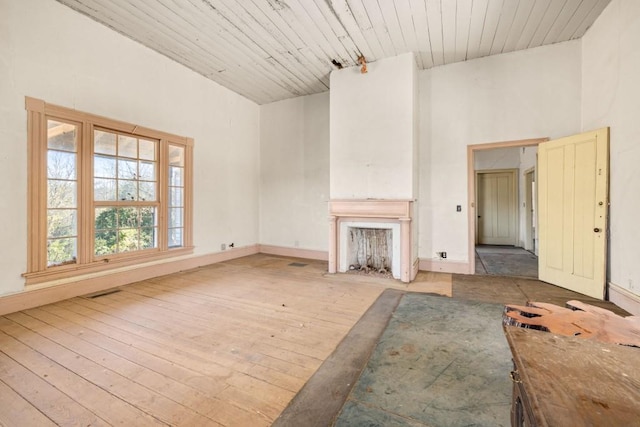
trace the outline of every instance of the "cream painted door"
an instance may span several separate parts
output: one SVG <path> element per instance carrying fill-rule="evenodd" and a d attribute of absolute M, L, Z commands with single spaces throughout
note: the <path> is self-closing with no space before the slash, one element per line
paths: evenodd
<path fill-rule="evenodd" d="M 478 244 L 499 245 L 515 245 L 517 238 L 517 215 L 516 170 L 504 170 L 506 171 L 478 172 L 477 177 L 477 208 L 478 216 L 477 220 Z"/>
<path fill-rule="evenodd" d="M 608 155 L 609 129 L 605 128 L 594 131 L 541 143 L 538 152 L 539 273 L 539 279 L 596 298 L 603 299 L 605 291 L 607 247 L 608 180 Z"/>

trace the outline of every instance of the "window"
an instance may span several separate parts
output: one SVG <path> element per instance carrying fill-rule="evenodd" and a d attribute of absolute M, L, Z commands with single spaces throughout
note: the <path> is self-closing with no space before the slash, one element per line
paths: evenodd
<path fill-rule="evenodd" d="M 33 98 L 27 98 L 29 175 L 28 270 L 24 275 L 28 284 L 46 281 L 164 257 L 182 255 L 192 252 L 191 231 L 191 172 L 193 140 L 49 104 Z"/>

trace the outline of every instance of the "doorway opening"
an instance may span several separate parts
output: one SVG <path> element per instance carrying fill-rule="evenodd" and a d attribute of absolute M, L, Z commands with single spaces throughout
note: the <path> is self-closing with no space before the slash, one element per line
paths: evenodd
<path fill-rule="evenodd" d="M 532 139 L 473 145 L 468 146 L 469 251 L 470 274 L 508 275 L 537 278 L 537 251 L 535 191 L 535 173 L 537 145 L 549 138 Z"/>
<path fill-rule="evenodd" d="M 475 274 L 483 275 L 512 276 L 532 278 L 538 279 L 538 257 L 534 254 L 521 247 L 497 245 L 476 245 L 475 250 Z"/>

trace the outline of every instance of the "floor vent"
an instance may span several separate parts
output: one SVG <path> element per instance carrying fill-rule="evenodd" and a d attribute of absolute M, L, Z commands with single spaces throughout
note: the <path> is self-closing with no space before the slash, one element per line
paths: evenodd
<path fill-rule="evenodd" d="M 113 290 L 109 290 L 92 294 L 85 295 L 82 297 L 92 299 L 108 295 L 120 292 L 122 290 L 118 289 L 111 289 Z"/>
<path fill-rule="evenodd" d="M 309 264 L 297 262 L 293 262 L 287 265 L 294 267 L 304 267 L 308 265 Z"/>

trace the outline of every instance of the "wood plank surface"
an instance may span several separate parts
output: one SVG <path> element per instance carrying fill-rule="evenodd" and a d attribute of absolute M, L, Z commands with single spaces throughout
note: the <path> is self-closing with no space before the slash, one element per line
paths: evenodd
<path fill-rule="evenodd" d="M 617 344 L 640 347 L 640 318 L 636 316 L 622 317 L 609 310 L 573 300 L 566 303 L 567 308 L 548 303 L 536 302 L 529 302 L 526 306 L 511 304 L 506 305 L 502 322 L 506 325 L 535 329 L 568 336 L 576 336 L 582 338 Z"/>
<path fill-rule="evenodd" d="M 277 417 L 364 313 L 386 288 L 451 295 L 451 274 L 420 273 L 416 281 L 408 285 L 394 280 L 342 274 L 328 276 L 326 262 L 305 260 L 260 254 L 123 286 L 116 293 L 80 297 L 0 317 L 0 425 L 76 425 L 269 426 Z M 301 268 L 289 265 L 295 261 L 304 264 Z"/>
<path fill-rule="evenodd" d="M 526 392 L 537 426 L 637 426 L 640 419 L 640 349 L 631 347 L 558 335 L 551 333 L 505 325 L 505 332 L 512 352 L 518 375 Z"/>
<path fill-rule="evenodd" d="M 53 426 L 57 425 L 48 418 L 34 406 L 3 382 L 0 382 L 0 400 L 3 404 L 3 409 L 0 413 L 0 425 L 4 426 L 25 425 Z"/>

